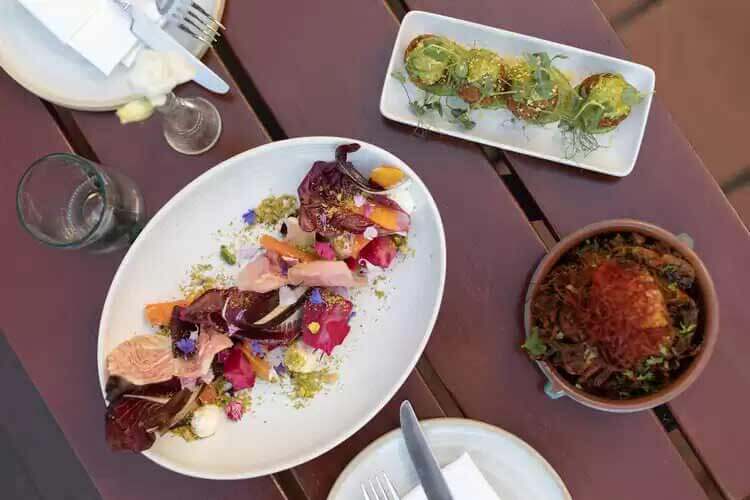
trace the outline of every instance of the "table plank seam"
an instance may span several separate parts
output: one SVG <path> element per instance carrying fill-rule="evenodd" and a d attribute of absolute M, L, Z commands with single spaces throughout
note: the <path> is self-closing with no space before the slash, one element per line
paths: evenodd
<path fill-rule="evenodd" d="M 249 73 L 245 71 L 239 59 L 225 38 L 221 38 L 213 49 L 219 61 L 225 68 L 237 85 L 242 95 L 249 105 L 254 111 L 260 123 L 266 132 L 271 141 L 285 140 L 289 136 L 285 133 L 270 107 L 264 100 Z"/>
<path fill-rule="evenodd" d="M 98 161 L 97 157 L 81 130 L 76 123 L 71 111 L 54 104 L 43 99 L 39 99 L 63 136 L 70 150 L 92 161 Z"/>

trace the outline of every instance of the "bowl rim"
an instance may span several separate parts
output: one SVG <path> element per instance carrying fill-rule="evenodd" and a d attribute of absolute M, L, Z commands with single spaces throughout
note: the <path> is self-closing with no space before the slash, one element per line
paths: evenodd
<path fill-rule="evenodd" d="M 675 380 L 658 392 L 626 400 L 615 400 L 593 395 L 577 388 L 558 373 L 557 369 L 545 361 L 536 361 L 541 370 L 551 383 L 553 392 L 563 393 L 579 403 L 594 409 L 618 413 L 625 413 L 646 410 L 671 401 L 692 385 L 705 368 L 715 348 L 719 331 L 719 313 L 718 298 L 713 281 L 705 265 L 700 258 L 687 243 L 669 231 L 654 224 L 634 219 L 623 218 L 605 220 L 587 225 L 564 237 L 548 251 L 538 264 L 530 280 L 524 302 L 524 328 L 527 338 L 531 329 L 531 301 L 541 282 L 567 252 L 585 240 L 596 235 L 621 232 L 636 232 L 661 241 L 674 249 L 692 265 L 696 271 L 696 279 L 703 302 L 704 310 L 704 336 L 702 348 L 685 371 Z"/>

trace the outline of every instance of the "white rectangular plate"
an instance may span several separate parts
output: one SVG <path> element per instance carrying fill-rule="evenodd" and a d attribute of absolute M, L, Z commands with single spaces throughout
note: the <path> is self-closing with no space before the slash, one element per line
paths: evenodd
<path fill-rule="evenodd" d="M 404 17 L 395 44 L 386 75 L 380 103 L 381 113 L 388 119 L 467 140 L 614 176 L 626 176 L 632 171 L 640 149 L 655 86 L 655 72 L 649 67 L 577 48 L 517 33 L 426 12 L 412 11 Z M 554 62 L 570 79 L 575 86 L 588 75 L 604 72 L 618 73 L 645 95 L 644 100 L 633 108 L 629 117 L 612 132 L 596 136 L 602 147 L 587 155 L 580 153 L 571 158 L 566 158 L 561 135 L 555 123 L 544 126 L 526 125 L 516 120 L 508 110 L 475 110 L 472 115 L 476 125 L 472 130 L 466 130 L 433 112 L 418 118 L 409 110 L 409 100 L 400 82 L 391 76 L 393 71 L 404 71 L 403 54 L 410 41 L 416 36 L 427 33 L 445 36 L 467 46 L 477 46 L 495 51 L 502 56 L 521 56 L 528 53 L 546 52 L 551 56 L 562 55 L 567 57 Z M 413 99 L 424 94 L 408 81 L 407 87 Z"/>

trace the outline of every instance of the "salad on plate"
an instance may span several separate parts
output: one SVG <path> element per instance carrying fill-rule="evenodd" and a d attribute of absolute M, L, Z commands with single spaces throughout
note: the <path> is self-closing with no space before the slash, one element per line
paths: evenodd
<path fill-rule="evenodd" d="M 253 388 L 260 384 L 284 384 L 295 404 L 303 404 L 337 379 L 334 351 L 348 337 L 352 317 L 356 314 L 352 296 L 373 283 L 369 276 L 393 266 L 399 256 L 408 255 L 407 239 L 411 222 L 408 192 L 403 191 L 405 173 L 395 167 L 383 165 L 372 170 L 368 181 L 373 189 L 362 190 L 346 172 L 356 168 L 346 157 L 359 149 L 358 143 L 338 146 L 334 161 L 316 161 L 298 186 L 297 195 L 271 196 L 241 215 L 244 234 L 254 234 L 253 244 L 245 240 L 235 245 L 222 245 L 216 250 L 232 272 L 209 278 L 200 274 L 202 264 L 192 270 L 190 286 L 183 287 L 183 296 L 173 300 L 144 304 L 144 314 L 153 331 L 133 336 L 116 346 L 106 357 L 107 383 L 106 439 L 113 450 L 147 451 L 161 434 L 173 433 L 189 441 L 213 436 L 221 420 L 242 421 L 253 403 Z"/>

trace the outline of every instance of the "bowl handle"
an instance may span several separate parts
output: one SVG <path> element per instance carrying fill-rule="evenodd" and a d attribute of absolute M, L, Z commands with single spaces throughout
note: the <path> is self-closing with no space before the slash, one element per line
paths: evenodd
<path fill-rule="evenodd" d="M 560 398 L 566 395 L 565 391 L 554 381 L 550 379 L 545 383 L 544 390 L 545 394 L 551 399 L 555 400 Z"/>
<path fill-rule="evenodd" d="M 679 240 L 689 248 L 694 251 L 694 240 L 689 234 L 685 233 L 682 233 L 676 236 L 678 240 Z"/>

